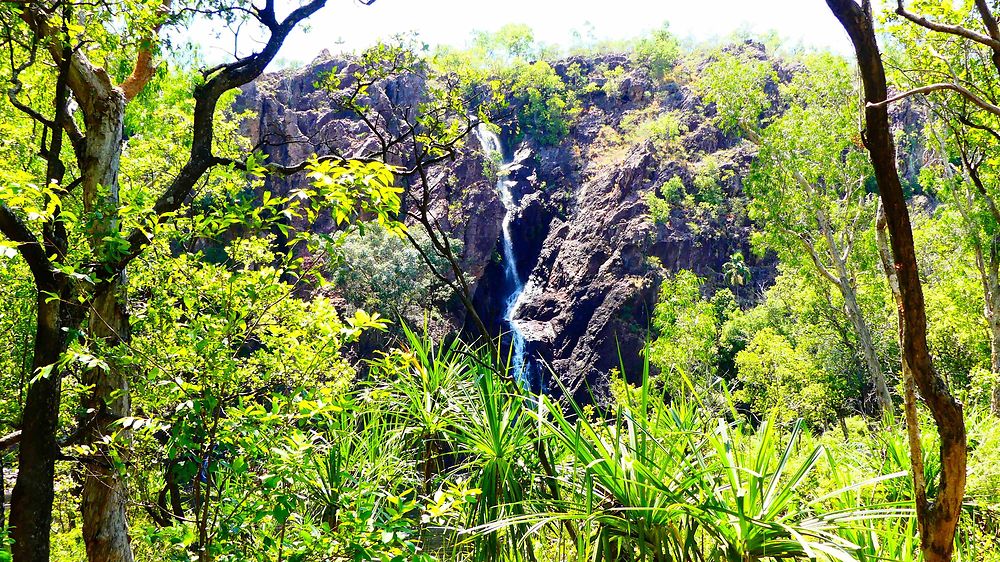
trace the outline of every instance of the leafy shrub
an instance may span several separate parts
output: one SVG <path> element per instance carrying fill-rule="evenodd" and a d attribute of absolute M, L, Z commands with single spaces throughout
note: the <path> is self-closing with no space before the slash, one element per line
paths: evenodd
<path fill-rule="evenodd" d="M 645 194 L 644 199 L 649 209 L 649 213 L 655 223 L 662 224 L 669 224 L 671 211 L 676 206 L 683 200 L 685 190 L 683 182 L 679 176 L 673 176 L 660 187 L 661 196 L 651 190 Z"/>
<path fill-rule="evenodd" d="M 416 247 L 407 239 L 385 228 L 373 224 L 361 230 L 352 231 L 329 250 L 334 258 L 330 268 L 331 282 L 347 301 L 356 307 L 377 311 L 387 318 L 403 318 L 419 324 L 426 311 L 437 310 L 439 304 L 451 298 L 452 294 L 448 287 L 433 274 Z M 419 227 L 408 231 L 415 241 L 432 260 L 435 268 L 441 271 L 448 271 L 446 259 L 438 255 L 431 247 L 427 234 Z M 455 253 L 461 254 L 463 244 L 459 240 L 451 240 Z"/>
<path fill-rule="evenodd" d="M 720 183 L 724 178 L 718 160 L 713 157 L 706 157 L 699 163 L 697 172 L 693 180 L 694 192 L 694 200 L 698 203 L 705 203 L 713 207 L 717 207 L 723 203 L 724 197 Z"/>
<path fill-rule="evenodd" d="M 665 280 L 661 286 L 659 300 L 654 310 L 653 324 L 657 337 L 651 344 L 647 352 L 651 363 L 661 370 L 672 391 L 679 392 L 683 387 L 677 383 L 677 372 L 705 375 L 709 375 L 715 363 L 717 352 L 718 316 L 716 309 L 701 293 L 702 280 L 690 271 L 681 270 Z"/>
<path fill-rule="evenodd" d="M 519 64 L 510 71 L 510 91 L 519 107 L 518 122 L 521 128 L 521 132 L 547 145 L 556 144 L 567 134 L 573 121 L 580 111 L 580 104 L 576 94 L 556 73 L 546 61 L 538 61 L 528 64 Z"/>
<path fill-rule="evenodd" d="M 618 66 L 613 69 L 604 69 L 602 75 L 605 81 L 602 87 L 602 91 L 610 98 L 617 96 L 620 92 L 620 88 L 626 75 L 624 66 Z"/>
<path fill-rule="evenodd" d="M 716 107 L 717 120 L 722 128 L 731 131 L 757 128 L 757 120 L 765 110 L 772 106 L 765 89 L 766 84 L 776 81 L 776 74 L 770 62 L 726 53 L 719 53 L 714 61 L 704 69 L 695 85 L 695 89 L 701 94 L 707 103 L 714 103 Z"/>
<path fill-rule="evenodd" d="M 489 86 L 496 97 L 505 99 L 516 107 L 520 132 L 548 145 L 557 144 L 568 132 L 571 124 L 580 110 L 578 90 L 585 91 L 589 82 L 583 80 L 579 67 L 570 70 L 567 77 L 571 84 L 566 83 L 544 59 L 549 54 L 545 46 L 535 41 L 533 33 L 527 26 L 510 24 L 493 33 L 482 32 L 475 35 L 472 46 L 465 51 L 444 47 L 437 50 L 431 58 L 431 66 L 442 73 L 458 75 L 470 98 L 476 87 Z"/>
<path fill-rule="evenodd" d="M 638 41 L 632 52 L 632 56 L 635 61 L 648 67 L 652 76 L 656 79 L 661 80 L 665 79 L 673 68 L 680 53 L 680 47 L 678 41 L 669 31 L 669 25 L 665 23 L 662 27 L 656 30 L 649 36 Z"/>
<path fill-rule="evenodd" d="M 500 61 L 529 60 L 539 55 L 540 47 L 535 41 L 533 29 L 524 24 L 515 24 L 511 23 L 503 26 L 495 32 L 488 32 L 482 31 L 474 33 L 472 49 L 488 59 Z"/>
<path fill-rule="evenodd" d="M 768 328 L 759 332 L 752 338 L 747 347 L 736 355 L 736 366 L 742 387 L 733 394 L 735 398 L 749 404 L 754 412 L 763 415 L 773 410 L 781 412 L 779 420 L 786 421 L 801 417 L 814 427 L 823 427 L 836 418 L 836 405 L 844 403 L 843 395 L 828 383 L 824 374 L 813 362 L 808 354 L 795 347 L 783 336 Z"/>
<path fill-rule="evenodd" d="M 683 130 L 679 114 L 675 111 L 661 112 L 659 106 L 654 104 L 645 109 L 629 112 L 622 118 L 621 127 L 625 138 L 633 143 L 643 142 L 650 139 L 661 152 L 666 152 L 671 142 L 678 137 Z"/>
<path fill-rule="evenodd" d="M 644 194 L 644 200 L 648 207 L 650 216 L 656 224 L 669 224 L 672 207 L 670 201 L 664 197 L 657 196 L 656 192 L 652 190 Z"/>

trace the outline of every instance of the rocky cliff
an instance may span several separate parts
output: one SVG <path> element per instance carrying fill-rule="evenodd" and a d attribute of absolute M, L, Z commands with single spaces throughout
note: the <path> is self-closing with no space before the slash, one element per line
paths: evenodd
<path fill-rule="evenodd" d="M 712 123 L 711 112 L 685 85 L 672 81 L 655 81 L 621 54 L 573 59 L 553 65 L 559 74 L 587 84 L 579 93 L 583 106 L 568 135 L 552 147 L 530 137 L 516 138 L 517 123 L 505 123 L 503 140 L 514 161 L 506 170 L 518 203 L 512 231 L 526 288 L 515 309 L 515 319 L 527 338 L 530 352 L 547 364 L 572 393 L 581 398 L 603 400 L 607 394 L 608 372 L 618 367 L 620 354 L 627 374 L 637 374 L 660 279 L 666 272 L 689 268 L 720 286 L 722 266 L 736 250 L 748 257 L 755 285 L 765 284 L 773 275 L 773 261 L 755 262 L 748 249 L 749 234 L 741 183 L 752 157 L 746 144 L 719 131 Z M 236 105 L 257 112 L 244 129 L 274 161 L 285 164 L 334 150 L 350 155 L 370 141 L 361 123 L 351 114 L 338 110 L 330 92 L 315 86 L 319 74 L 352 64 L 324 55 L 303 69 L 267 75 L 245 88 Z M 500 331 L 502 272 L 497 246 L 504 211 L 477 141 L 471 136 L 455 158 L 433 169 L 433 206 L 444 228 L 463 242 L 462 265 L 474 280 L 476 308 L 494 331 Z M 379 83 L 369 94 L 373 108 L 421 96 L 420 81 L 398 80 Z M 667 211 L 650 212 L 650 194 L 664 201 L 673 198 L 675 204 Z M 286 192 L 298 179 L 268 179 L 271 191 Z M 709 201 L 700 190 L 717 189 L 722 200 Z M 750 286 L 737 289 L 748 299 L 756 291 Z M 549 379 L 548 390 L 557 388 Z"/>

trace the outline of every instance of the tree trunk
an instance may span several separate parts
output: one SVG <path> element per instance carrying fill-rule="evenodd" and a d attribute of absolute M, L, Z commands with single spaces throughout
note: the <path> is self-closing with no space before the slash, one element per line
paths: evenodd
<path fill-rule="evenodd" d="M 835 285 L 845 300 L 845 309 L 855 333 L 867 371 L 877 394 L 880 407 L 883 412 L 892 413 L 892 399 L 873 344 L 871 333 L 858 304 L 852 277 L 848 271 L 846 260 L 850 254 L 852 242 L 846 242 L 847 248 L 841 248 L 837 242 L 831 223 L 821 205 L 815 213 L 819 229 L 827 244 L 827 253 L 836 271 L 831 271 L 823 262 L 813 243 L 802 238 L 802 241 L 821 275 Z M 794 172 L 794 178 L 801 188 L 815 198 L 819 197 L 815 186 L 799 172 Z M 750 125 L 741 122 L 740 126 L 748 139 L 759 147 L 763 145 L 763 138 Z"/>
<path fill-rule="evenodd" d="M 888 98 L 885 72 L 876 38 L 870 0 L 859 5 L 853 0 L 826 0 L 829 7 L 847 32 L 854 46 L 865 95 L 865 144 L 870 154 L 891 240 L 894 268 L 900 287 L 899 315 L 901 319 L 902 359 L 904 367 L 908 367 L 915 383 L 932 414 L 940 437 L 940 455 L 941 469 L 938 495 L 933 502 L 926 500 L 916 502 L 917 519 L 920 524 L 921 550 L 927 562 L 947 561 L 951 559 L 955 534 L 964 496 L 967 456 L 965 424 L 961 405 L 953 398 L 944 382 L 934 370 L 926 339 L 926 315 L 911 226 L 904 194 L 896 166 L 896 155 L 885 102 Z"/>
<path fill-rule="evenodd" d="M 33 380 L 29 385 L 26 395 L 18 460 L 19 472 L 12 494 L 10 518 L 13 539 L 12 554 L 16 562 L 48 562 L 50 546 L 49 536 L 52 519 L 55 462 L 60 454 L 56 437 L 60 403 L 61 371 L 57 363 L 67 348 L 70 331 L 79 325 L 79 310 L 63 302 L 72 302 L 70 292 L 63 287 L 57 289 L 60 299 L 52 299 L 50 294 L 39 291 L 37 299 L 37 322 L 34 347 Z"/>
<path fill-rule="evenodd" d="M 18 474 L 12 494 L 10 519 L 13 557 L 16 562 L 47 562 L 49 558 L 55 465 L 60 453 L 56 436 L 59 423 L 62 369 L 59 363 L 70 342 L 76 335 L 84 315 L 83 308 L 77 304 L 80 296 L 73 281 L 53 271 L 45 255 L 63 255 L 69 246 L 66 231 L 57 213 L 43 228 L 43 237 L 33 257 L 24 254 L 32 271 L 36 293 L 36 322 L 31 374 L 22 411 L 21 436 L 18 458 Z M 61 127 L 50 127 L 51 143 L 41 154 L 46 160 L 46 184 L 62 185 L 66 170 L 61 158 L 63 135 Z M 58 120 L 68 101 L 68 66 L 63 62 L 56 84 L 54 110 Z M 28 233 L 28 237 L 34 242 L 34 236 Z"/>
<path fill-rule="evenodd" d="M 118 470 L 112 464 L 105 438 L 110 432 L 110 424 L 130 414 L 129 386 L 119 364 L 112 358 L 107 358 L 107 368 L 97 367 L 84 371 L 83 383 L 91 388 L 91 394 L 86 403 L 92 417 L 84 422 L 86 440 L 97 452 L 97 458 L 87 465 L 81 500 L 83 523 L 83 537 L 89 562 L 133 562 L 125 510 L 126 494 Z M 120 257 L 105 255 L 104 238 L 118 230 L 117 212 L 119 205 L 118 172 L 123 141 L 122 134 L 126 99 L 120 90 L 110 89 L 86 114 L 87 128 L 86 155 L 82 169 L 85 210 L 91 211 L 101 209 L 104 220 L 93 225 L 90 243 L 92 252 L 113 265 Z M 124 295 L 124 273 L 101 272 L 115 277 L 103 280 L 106 288 L 95 295 L 89 318 L 88 340 L 103 353 L 128 340 L 129 326 Z"/>
<path fill-rule="evenodd" d="M 877 355 L 875 351 L 870 330 L 857 301 L 857 294 L 852 277 L 848 271 L 845 258 L 849 255 L 851 244 L 847 246 L 846 253 L 841 254 L 842 250 L 836 241 L 831 227 L 825 213 L 821 209 L 817 213 L 817 217 L 820 227 L 829 247 L 829 253 L 836 270 L 836 283 L 844 299 L 846 312 L 855 331 L 864 361 L 877 394 L 881 411 L 885 414 L 891 415 L 893 408 L 891 396 Z"/>
<path fill-rule="evenodd" d="M 845 308 L 857 336 L 860 349 L 868 371 L 878 396 L 879 404 L 884 414 L 892 414 L 892 399 L 877 355 L 874 346 L 870 330 L 858 304 L 854 288 L 845 280 L 840 288 L 845 302 Z"/>
<path fill-rule="evenodd" d="M 81 502 L 83 522 L 83 533 L 88 559 L 92 562 L 133 562 L 126 516 L 126 498 L 123 483 L 102 440 L 109 432 L 109 426 L 117 420 L 130 414 L 130 403 L 128 383 L 119 366 L 111 359 L 107 370 L 99 368 L 89 369 L 84 374 L 84 384 L 92 387 L 92 393 L 86 403 L 93 416 L 87 425 L 86 441 L 96 448 L 98 458 L 87 464 Z M 128 322 L 123 303 L 111 289 L 97 296 L 91 311 L 89 329 L 91 338 L 110 348 L 128 338 Z"/>
<path fill-rule="evenodd" d="M 991 370 L 995 377 L 1000 377 L 1000 313 L 993 313 L 989 319 L 990 328 L 991 358 Z M 991 401 L 990 410 L 993 416 L 1000 417 L 1000 380 L 994 380 L 991 395 Z"/>
<path fill-rule="evenodd" d="M 926 488 L 925 471 L 917 405 L 915 382 L 904 355 L 901 361 L 901 368 L 904 391 L 904 417 L 906 425 L 908 446 L 915 503 L 926 504 Z M 888 239 L 886 218 L 883 206 L 880 201 L 876 216 L 876 241 L 881 263 L 897 308 L 899 342 L 902 350 L 905 318 L 901 314 L 903 302 Z M 918 520 L 918 532 L 922 532 L 922 522 Z"/>

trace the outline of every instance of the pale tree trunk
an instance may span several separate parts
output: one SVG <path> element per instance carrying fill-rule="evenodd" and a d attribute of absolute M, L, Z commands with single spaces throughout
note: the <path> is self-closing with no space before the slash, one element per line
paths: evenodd
<path fill-rule="evenodd" d="M 0 201 L 0 232 L 14 242 L 31 270 L 39 291 L 34 366 L 51 368 L 51 373 L 30 383 L 25 400 L 18 473 L 11 510 L 14 561 L 19 562 L 48 562 L 55 461 L 59 456 L 57 437 L 61 380 L 57 362 L 67 347 L 67 339 L 83 325 L 84 313 L 75 303 L 82 302 L 92 307 L 92 321 L 86 325 L 89 343 L 99 350 L 115 346 L 127 338 L 127 318 L 122 297 L 124 268 L 152 242 L 151 233 L 137 227 L 125 236 L 122 253 L 105 253 L 102 236 L 118 229 L 117 175 L 122 147 L 124 106 L 153 75 L 151 52 L 138 54 L 135 70 L 120 89 L 114 86 L 107 71 L 88 60 L 85 49 L 70 48 L 68 29 L 58 29 L 59 15 L 71 22 L 76 3 L 59 1 L 46 5 L 35 2 L 20 3 L 17 14 L 61 68 L 56 86 L 56 119 L 48 127 L 53 148 L 42 155 L 50 164 L 46 184 L 62 185 L 61 141 L 63 129 L 69 137 L 81 172 L 85 212 L 101 209 L 103 219 L 90 231 L 91 259 L 87 268 L 98 280 L 97 287 L 73 287 L 73 282 L 54 270 L 50 256 L 63 256 L 69 249 L 64 225 L 53 218 L 40 239 L 4 203 Z M 324 6 L 327 0 L 307 0 L 279 20 L 273 2 L 267 2 L 254 13 L 270 34 L 261 49 L 233 62 L 217 66 L 192 92 L 194 103 L 190 153 L 181 168 L 152 205 L 156 222 L 165 221 L 185 203 L 199 180 L 215 165 L 237 162 L 215 156 L 212 151 L 215 110 L 222 95 L 257 78 L 267 67 L 293 29 Z M 82 499 L 85 522 L 84 537 L 90 561 L 132 561 L 125 518 L 124 487 L 116 472 L 97 458 L 88 474 Z M 129 415 L 128 387 L 121 371 L 109 361 L 110 370 L 90 370 L 83 379 L 95 389 L 88 401 L 99 414 L 85 428 L 94 440 L 107 434 L 107 420 Z M 67 85 L 84 116 L 85 131 L 81 131 L 68 109 Z M 151 44 L 160 25 L 144 30 Z M 296 173 L 302 166 L 288 167 L 287 173 Z M 98 457 L 107 450 L 98 445 Z"/>
<path fill-rule="evenodd" d="M 1000 276 L 997 271 L 1000 266 L 1000 257 L 999 253 L 1000 237 L 994 235 L 989 237 L 989 257 L 987 261 L 980 222 L 970 213 L 974 206 L 975 193 L 970 189 L 962 199 L 957 192 L 954 196 L 955 205 L 961 214 L 973 243 L 975 263 L 979 272 L 983 292 L 984 316 L 988 327 L 991 352 L 991 372 L 994 376 L 990 408 L 993 415 L 1000 416 L 1000 340 Z M 968 147 L 962 143 L 958 145 L 962 158 L 963 179 L 966 184 L 975 186 L 979 196 L 985 203 L 995 221 L 1000 224 L 1000 212 L 982 180 L 977 168 L 968 156 Z M 946 160 L 944 166 L 946 178 L 950 180 L 955 176 L 950 165 Z M 943 140 L 935 135 L 942 154 L 947 154 Z"/>
<path fill-rule="evenodd" d="M 857 337 L 860 350 L 871 380 L 877 394 L 880 407 L 883 413 L 891 415 L 893 410 L 892 399 L 874 345 L 870 329 L 858 304 L 857 293 L 852 275 L 848 272 L 846 260 L 851 250 L 850 237 L 843 250 L 837 242 L 825 213 L 820 210 L 817 214 L 820 229 L 828 245 L 830 257 L 837 275 L 828 274 L 838 288 L 845 302 L 845 310 Z"/>
<path fill-rule="evenodd" d="M 850 283 L 845 282 L 840 287 L 845 303 L 845 309 L 858 337 L 858 344 L 871 379 L 877 393 L 882 412 L 886 414 L 892 414 L 892 400 L 882 368 L 875 350 L 870 330 L 858 304 L 855 289 Z"/>
<path fill-rule="evenodd" d="M 991 353 L 991 372 L 994 376 L 990 402 L 990 411 L 995 416 L 1000 416 L 1000 276 L 998 272 L 1000 261 L 998 254 L 998 245 L 1000 241 L 996 235 L 989 239 L 989 258 L 987 262 L 980 233 L 974 233 L 974 247 L 976 264 L 979 270 L 982 284 L 984 305 L 983 312 L 988 328 Z M 971 180 L 977 183 L 981 180 L 970 170 Z M 991 208 L 995 209 L 992 200 L 988 200 Z M 971 224 L 967 215 L 963 212 L 963 217 Z M 978 228 L 974 224 L 970 228 Z"/>
<path fill-rule="evenodd" d="M 83 383 L 91 388 L 91 394 L 85 402 L 91 415 L 84 423 L 86 440 L 95 450 L 97 458 L 87 464 L 81 500 L 83 523 L 83 537 L 89 562 L 133 562 L 126 516 L 126 492 L 120 474 L 111 461 L 106 440 L 117 420 L 130 415 L 129 385 L 120 365 L 111 357 L 107 357 L 107 368 L 98 367 L 86 370 L 83 375 Z M 118 229 L 117 210 L 119 206 L 118 171 L 123 141 L 122 135 L 126 99 L 119 89 L 113 88 L 109 82 L 103 95 L 96 95 L 86 113 L 87 133 L 86 155 L 82 168 L 85 211 L 99 210 L 106 220 L 95 225 L 91 234 L 91 248 L 95 255 L 103 255 L 103 238 Z M 124 273 L 117 273 L 110 279 L 103 279 L 104 286 L 95 296 L 90 313 L 87 339 L 103 353 L 129 340 L 129 327 L 125 298 Z M 118 440 L 127 439 L 127 430 L 119 431 Z"/>
<path fill-rule="evenodd" d="M 999 237 L 991 237 L 989 245 L 990 250 L 989 260 L 985 260 L 982 241 L 977 235 L 974 242 L 975 260 L 980 273 L 983 292 L 984 306 L 984 316 L 987 322 L 991 354 L 991 372 L 994 376 L 993 386 L 991 390 L 990 405 L 991 415 L 1000 416 L 1000 357 L 1000 275 L 998 275 L 998 266 L 1000 266 L 1000 257 L 998 253 Z"/>
<path fill-rule="evenodd" d="M 819 273 L 836 287 L 845 301 L 845 310 L 858 341 L 858 346 L 871 381 L 876 390 L 880 408 L 885 412 L 892 413 L 892 400 L 873 342 L 870 329 L 858 305 L 853 279 L 848 270 L 846 261 L 849 257 L 853 242 L 853 233 L 848 233 L 842 245 L 838 243 L 830 221 L 823 209 L 819 208 L 816 214 L 818 228 L 827 245 L 826 258 L 821 257 L 813 241 L 790 230 L 789 232 L 800 239 Z M 820 197 L 816 187 L 799 172 L 795 172 L 793 176 L 801 188 L 817 201 Z M 747 122 L 741 122 L 740 126 L 749 140 L 758 146 L 763 145 L 763 138 Z"/>
<path fill-rule="evenodd" d="M 113 427 L 114 422 L 130 414 L 130 399 L 127 379 L 113 359 L 108 359 L 108 370 L 97 368 L 84 371 L 84 384 L 92 386 L 91 396 L 85 401 L 92 417 L 87 422 L 86 437 L 98 456 L 84 467 L 85 477 L 81 500 L 83 526 L 82 530 L 88 558 L 92 562 L 129 562 L 133 560 L 126 517 L 126 492 L 117 468 L 113 465 L 103 440 Z M 91 311 L 89 334 L 94 341 L 108 347 L 116 345 L 128 338 L 128 321 L 120 295 L 110 290 L 97 296 Z M 119 434 L 118 440 L 128 437 Z"/>

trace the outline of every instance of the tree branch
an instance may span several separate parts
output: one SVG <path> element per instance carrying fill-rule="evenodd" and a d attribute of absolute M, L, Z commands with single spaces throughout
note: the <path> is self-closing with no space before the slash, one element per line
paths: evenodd
<path fill-rule="evenodd" d="M 193 140 L 188 160 L 168 187 L 155 203 L 153 209 L 158 224 L 165 216 L 179 209 L 187 199 L 196 183 L 210 168 L 223 162 L 212 154 L 215 113 L 219 98 L 226 92 L 250 82 L 262 73 L 277 54 L 288 35 L 296 25 L 325 6 L 327 0 L 312 0 L 292 11 L 280 24 L 272 20 L 265 21 L 271 33 L 265 46 L 258 52 L 244 58 L 213 69 L 206 83 L 197 87 L 194 94 L 195 104 L 192 132 Z M 152 241 L 152 234 L 136 228 L 128 235 L 129 249 L 113 268 L 119 272 Z M 269 3 L 265 11 L 274 8 Z"/>
<path fill-rule="evenodd" d="M 0 451 L 3 451 L 18 444 L 20 441 L 22 432 L 19 429 L 13 432 L 0 438 Z"/>
<path fill-rule="evenodd" d="M 130 75 L 121 83 L 120 87 L 127 102 L 135 98 L 153 76 L 155 69 L 153 62 L 153 47 L 168 13 L 172 0 L 163 0 L 158 16 L 160 20 L 151 29 L 148 35 L 144 38 L 137 54 L 135 64 Z"/>
<path fill-rule="evenodd" d="M 974 31 L 960 26 L 940 23 L 928 19 L 922 16 L 913 13 L 906 10 L 904 5 L 903 0 L 898 0 L 896 13 L 902 17 L 920 26 L 930 30 L 966 38 L 989 47 L 996 50 L 1000 50 L 1000 40 Z M 977 4 L 981 1 L 982 0 L 977 0 Z"/>
<path fill-rule="evenodd" d="M 914 95 L 927 94 L 935 91 L 946 90 L 951 90 L 957 92 L 970 101 L 979 107 L 995 115 L 1000 116 L 1000 107 L 980 98 L 968 89 L 963 86 L 953 83 L 936 83 L 912 89 L 888 98 L 880 102 L 870 102 L 867 106 L 875 108 L 881 108 L 893 103 Z"/>
<path fill-rule="evenodd" d="M 0 231 L 11 241 L 16 243 L 19 252 L 27 263 L 39 288 L 46 288 L 51 286 L 54 276 L 49 260 L 40 242 L 17 215 L 5 204 L 0 203 Z"/>

